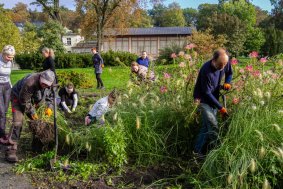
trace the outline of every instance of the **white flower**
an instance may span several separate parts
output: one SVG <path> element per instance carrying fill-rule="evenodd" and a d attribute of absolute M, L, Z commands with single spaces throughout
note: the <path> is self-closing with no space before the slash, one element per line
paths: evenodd
<path fill-rule="evenodd" d="M 257 108 L 257 106 L 255 105 L 253 105 L 251 106 L 252 110 L 256 110 Z"/>
<path fill-rule="evenodd" d="M 259 102 L 262 106 L 266 103 L 262 100 L 262 101 Z"/>
<path fill-rule="evenodd" d="M 271 96 L 271 93 L 269 92 L 265 92 L 264 94 L 265 98 L 266 96 L 269 100 Z"/>
<path fill-rule="evenodd" d="M 254 159 L 252 157 L 249 168 L 252 174 L 253 173 L 256 171 L 256 163 Z"/>
<path fill-rule="evenodd" d="M 279 125 L 277 124 L 272 124 L 272 125 L 279 133 L 281 130 L 281 129 Z"/>

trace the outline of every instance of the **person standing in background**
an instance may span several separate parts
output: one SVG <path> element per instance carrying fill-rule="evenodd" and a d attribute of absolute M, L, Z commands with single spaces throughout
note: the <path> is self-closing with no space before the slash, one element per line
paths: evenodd
<path fill-rule="evenodd" d="M 57 79 L 55 68 L 55 57 L 54 50 L 51 48 L 44 47 L 42 50 L 42 56 L 46 59 L 44 59 L 42 67 L 43 67 L 42 71 L 48 70 L 49 69 L 55 73 L 56 80 L 56 84 L 58 80 Z"/>
<path fill-rule="evenodd" d="M 4 144 L 5 143 L 7 142 L 7 138 L 5 133 L 6 125 L 6 116 L 9 105 L 11 92 L 11 86 L 12 88 L 10 77 L 12 65 L 12 62 L 15 55 L 15 48 L 11 45 L 5 45 L 3 49 L 0 58 L 0 143 Z"/>
<path fill-rule="evenodd" d="M 102 57 L 98 53 L 96 48 L 92 48 L 91 50 L 93 54 L 93 55 L 92 59 L 95 71 L 96 78 L 97 82 L 97 89 L 104 89 L 104 86 L 101 78 L 103 63 L 104 65 Z"/>
<path fill-rule="evenodd" d="M 148 68 L 150 65 L 150 61 L 148 57 L 147 56 L 147 52 L 146 51 L 142 51 L 142 53 L 141 57 L 139 57 L 136 61 L 138 64 L 144 66 Z"/>

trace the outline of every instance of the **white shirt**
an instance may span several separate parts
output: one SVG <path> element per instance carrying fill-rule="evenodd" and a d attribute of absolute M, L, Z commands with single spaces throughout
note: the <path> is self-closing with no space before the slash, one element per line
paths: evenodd
<path fill-rule="evenodd" d="M 110 107 L 108 101 L 108 96 L 104 97 L 98 100 L 94 105 L 88 114 L 91 115 L 91 116 L 96 118 L 96 120 L 99 120 L 102 116 L 103 115 L 108 112 Z"/>
<path fill-rule="evenodd" d="M 10 77 L 12 65 L 11 61 L 9 61 L 5 63 L 3 60 L 2 54 L 0 54 L 0 84 L 3 83 L 7 83 L 7 82 L 11 83 L 10 81 Z"/>

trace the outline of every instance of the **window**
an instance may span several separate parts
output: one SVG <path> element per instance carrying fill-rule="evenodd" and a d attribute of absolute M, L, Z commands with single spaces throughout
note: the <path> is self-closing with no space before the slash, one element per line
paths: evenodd
<path fill-rule="evenodd" d="M 68 46 L 72 45 L 71 42 L 71 38 L 67 38 L 67 45 L 70 45 Z"/>

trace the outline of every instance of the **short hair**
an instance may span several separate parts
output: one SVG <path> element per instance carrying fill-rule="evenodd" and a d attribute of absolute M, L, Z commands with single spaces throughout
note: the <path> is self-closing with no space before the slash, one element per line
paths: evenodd
<path fill-rule="evenodd" d="M 108 96 L 113 99 L 116 100 L 117 96 L 117 90 L 115 89 L 113 89 L 109 94 Z"/>
<path fill-rule="evenodd" d="M 131 67 L 135 66 L 139 66 L 140 65 L 136 62 L 134 60 L 131 64 Z"/>
<path fill-rule="evenodd" d="M 215 51 L 214 51 L 212 60 L 215 60 L 213 61 L 219 60 L 217 59 L 221 56 L 219 55 L 223 55 L 224 52 L 228 57 L 227 51 L 223 48 L 219 48 Z"/>
<path fill-rule="evenodd" d="M 91 51 L 95 50 L 96 51 L 98 50 L 96 49 L 98 48 L 95 47 L 91 48 Z"/>
<path fill-rule="evenodd" d="M 66 85 L 67 88 L 74 88 L 74 84 L 72 82 L 68 82 Z"/>
<path fill-rule="evenodd" d="M 143 52 L 147 53 L 147 51 L 143 50 L 142 53 L 145 53 Z"/>
<path fill-rule="evenodd" d="M 10 45 L 6 45 L 6 47 L 5 45 L 2 51 L 2 54 L 7 55 L 14 56 L 16 52 L 15 53 L 15 49 L 14 46 Z"/>

